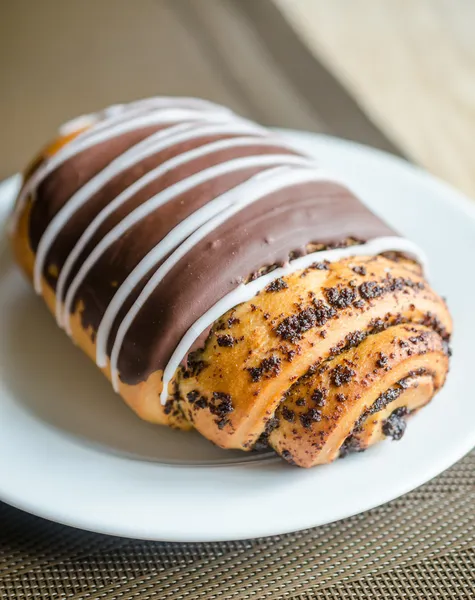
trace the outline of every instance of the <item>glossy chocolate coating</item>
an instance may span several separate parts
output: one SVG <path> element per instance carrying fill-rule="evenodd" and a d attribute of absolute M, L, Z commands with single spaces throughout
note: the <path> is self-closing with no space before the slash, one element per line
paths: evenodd
<path fill-rule="evenodd" d="M 285 263 L 293 251 L 304 252 L 310 242 L 331 246 L 350 238 L 365 241 L 395 233 L 370 211 L 346 187 L 334 182 L 321 181 L 291 187 L 268 195 L 238 212 L 199 243 L 171 269 L 146 302 L 127 333 L 119 358 L 119 370 L 122 381 L 132 384 L 145 380 L 153 371 L 164 368 L 171 354 L 185 332 L 205 311 L 261 267 Z M 74 306 L 83 305 L 82 324 L 96 332 L 107 307 L 118 287 L 144 256 L 178 223 L 208 202 L 266 168 L 259 167 L 245 169 L 214 178 L 178 196 L 135 225 L 106 251 L 91 269 L 77 291 Z M 153 126 L 119 136 L 79 153 L 50 174 L 37 190 L 30 217 L 30 245 L 35 252 L 43 233 L 53 217 L 75 192 L 116 157 L 161 127 Z M 53 264 L 59 271 L 86 227 L 99 212 L 121 192 L 144 174 L 172 157 L 215 140 L 237 136 L 215 135 L 196 139 L 167 148 L 125 170 L 105 185 L 78 210 L 56 238 L 48 254 L 43 276 L 54 289 L 57 280 L 48 273 Z M 107 232 L 138 206 L 167 187 L 209 167 L 239 157 L 260 154 L 291 154 L 285 147 L 260 145 L 257 140 L 254 146 L 235 147 L 203 156 L 170 171 L 139 191 L 103 223 L 74 264 L 68 286 L 85 259 Z M 125 302 L 112 328 L 108 344 L 109 353 L 119 324 L 156 267 L 142 281 Z"/>

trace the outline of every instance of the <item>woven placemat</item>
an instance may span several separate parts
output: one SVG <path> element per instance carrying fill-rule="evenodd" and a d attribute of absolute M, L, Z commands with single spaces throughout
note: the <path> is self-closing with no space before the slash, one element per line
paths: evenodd
<path fill-rule="evenodd" d="M 90 533 L 52 523 L 0 503 L 0 598 L 7 600 L 31 598 L 129 600 L 138 598 L 177 599 L 196 599 L 299 598 L 363 599 L 372 598 L 475 598 L 475 450 L 444 473 L 420 488 L 381 507 L 336 523 L 287 535 L 226 543 L 180 544 L 138 541 Z"/>

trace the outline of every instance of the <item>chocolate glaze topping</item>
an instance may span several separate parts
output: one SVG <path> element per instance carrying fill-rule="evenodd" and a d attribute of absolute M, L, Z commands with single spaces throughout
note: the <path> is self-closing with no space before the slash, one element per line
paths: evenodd
<path fill-rule="evenodd" d="M 376 238 L 396 234 L 370 211 L 346 188 L 337 182 L 323 178 L 317 181 L 293 185 L 266 195 L 245 207 L 218 226 L 178 261 L 154 290 L 127 331 L 118 359 L 119 376 L 125 383 L 134 384 L 144 380 L 153 372 L 164 367 L 183 335 L 194 322 L 220 299 L 262 267 L 285 264 L 293 253 L 305 254 L 308 243 L 336 244 L 348 238 L 367 241 Z M 270 167 L 245 168 L 214 177 L 171 199 L 126 231 L 104 252 L 90 269 L 74 295 L 73 311 L 81 304 L 83 325 L 97 331 L 106 310 L 118 288 L 143 258 L 179 223 L 212 200 Z M 32 204 L 29 229 L 31 248 L 36 251 L 48 225 L 70 198 L 114 159 L 166 125 L 153 125 L 108 139 L 73 156 L 56 169 L 37 187 Z M 215 141 L 240 137 L 223 134 L 197 138 L 173 145 L 148 157 L 125 169 L 108 181 L 81 206 L 61 229 L 48 250 L 43 271 L 46 280 L 55 290 L 57 281 L 48 271 L 53 264 L 59 272 L 86 228 L 97 215 L 126 188 L 152 169 L 172 158 Z M 261 132 L 256 129 L 254 144 L 236 146 L 203 155 L 167 172 L 138 191 L 102 223 L 74 262 L 66 282 L 66 291 L 85 260 L 107 233 L 151 197 L 202 170 L 245 156 L 282 155 L 281 164 L 286 165 L 286 157 L 298 154 L 281 143 L 260 143 Z M 161 263 L 157 263 L 124 301 L 111 328 L 107 346 L 110 353 L 119 325 L 149 279 Z"/>

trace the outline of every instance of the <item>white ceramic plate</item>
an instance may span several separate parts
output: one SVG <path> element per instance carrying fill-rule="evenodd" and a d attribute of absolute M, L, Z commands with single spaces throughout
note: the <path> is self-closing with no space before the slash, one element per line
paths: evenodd
<path fill-rule="evenodd" d="M 432 283 L 439 292 L 447 296 L 456 326 L 452 367 L 446 388 L 411 423 L 401 442 L 387 441 L 365 453 L 348 457 L 331 465 L 308 470 L 291 467 L 273 457 L 221 451 L 196 434 L 181 433 L 143 423 L 129 411 L 95 367 L 56 326 L 53 319 L 14 266 L 3 234 L 0 259 L 0 499 L 28 511 L 55 521 L 98 532 L 140 538 L 176 541 L 226 540 L 277 534 L 331 522 L 382 504 L 422 484 L 454 463 L 475 445 L 475 400 L 472 381 L 475 358 L 474 277 L 475 239 L 475 204 L 444 184 L 408 164 L 383 153 L 348 142 L 310 134 L 286 132 L 296 145 L 312 152 L 323 166 L 338 172 L 373 210 L 426 250 L 430 260 Z M 0 211 L 3 222 L 10 207 L 18 178 L 0 185 Z"/>

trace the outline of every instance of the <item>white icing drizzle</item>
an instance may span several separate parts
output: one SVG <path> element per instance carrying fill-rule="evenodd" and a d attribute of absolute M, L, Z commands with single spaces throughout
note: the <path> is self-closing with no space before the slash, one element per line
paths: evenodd
<path fill-rule="evenodd" d="M 69 315 L 75 295 L 79 286 L 91 268 L 104 252 L 126 232 L 134 225 L 161 206 L 176 197 L 194 188 L 200 184 L 213 179 L 219 176 L 240 170 L 281 164 L 308 165 L 313 163 L 304 157 L 279 154 L 259 155 L 248 156 L 230 160 L 213 166 L 176 183 L 163 190 L 139 206 L 128 215 L 105 236 L 86 259 L 76 274 L 67 291 L 65 302 L 65 314 Z M 66 319 L 66 329 L 70 334 L 70 329 L 68 325 L 69 319 Z"/>
<path fill-rule="evenodd" d="M 197 129 L 197 123 L 183 122 L 173 127 L 162 129 L 141 141 L 111 162 L 108 166 L 90 180 L 72 196 L 50 222 L 42 236 L 36 254 L 34 276 L 34 283 L 36 292 L 41 294 L 42 282 L 42 276 L 44 265 L 48 251 L 61 230 L 77 210 L 82 206 L 111 179 L 140 161 L 166 148 L 174 142 L 168 137 L 186 130 L 190 131 L 188 139 L 192 139 Z M 230 125 L 223 125 L 223 132 L 228 129 L 240 132 L 253 131 L 259 132 L 259 128 L 253 127 L 245 121 L 241 122 L 237 119 Z"/>
<path fill-rule="evenodd" d="M 110 106 L 101 112 L 89 114 L 69 122 L 62 126 L 60 133 L 64 127 L 71 128 L 78 119 L 89 119 L 92 123 L 92 127 L 82 132 L 72 141 L 76 141 L 80 138 L 83 139 L 102 130 L 140 115 L 144 115 L 153 111 L 168 109 L 185 109 L 203 112 L 212 112 L 220 114 L 232 115 L 232 111 L 227 108 L 208 101 L 192 98 L 155 97 L 140 100 L 126 104 L 118 104 Z M 82 124 L 86 124 L 85 120 Z M 81 120 L 79 124 L 81 127 Z"/>
<path fill-rule="evenodd" d="M 149 126 L 169 124 L 195 120 L 204 120 L 216 122 L 234 121 L 239 118 L 226 111 L 201 111 L 189 109 L 163 108 L 144 115 L 142 110 L 136 114 L 132 111 L 128 112 L 125 118 L 100 122 L 95 126 L 79 135 L 63 147 L 42 166 L 37 169 L 24 184 L 18 196 L 16 206 L 9 225 L 11 232 L 15 231 L 20 216 L 24 208 L 27 196 L 37 188 L 45 178 L 67 160 L 75 156 L 81 152 L 98 144 L 132 131 Z"/>
<path fill-rule="evenodd" d="M 255 137 L 260 131 L 236 120 L 235 124 L 213 125 L 200 127 L 188 124 L 178 125 L 154 134 L 156 143 L 151 144 L 138 144 L 122 155 L 92 179 L 71 198 L 56 215 L 56 228 L 46 231 L 41 241 L 46 249 L 41 256 L 38 249 L 35 267 L 35 279 L 41 287 L 41 280 L 45 258 L 49 249 L 61 230 L 71 218 L 98 190 L 119 173 L 149 156 L 180 143 L 209 135 L 227 134 L 232 135 L 241 135 L 245 133 L 253 133 L 254 137 L 236 137 L 209 143 L 171 158 L 147 173 L 128 187 L 102 209 L 85 230 L 67 258 L 61 270 L 56 289 L 56 312 L 58 325 L 62 325 L 61 303 L 63 299 L 65 286 L 75 261 L 88 242 L 103 222 L 131 197 L 151 182 L 171 170 L 185 163 L 215 151 L 246 145 L 278 145 L 277 141 L 269 136 L 265 138 Z M 144 150 L 140 152 L 142 145 Z"/>
<path fill-rule="evenodd" d="M 42 287 L 41 279 L 46 255 L 60 231 L 69 220 L 73 214 L 107 183 L 123 171 L 149 156 L 159 151 L 163 144 L 163 140 L 174 134 L 190 128 L 192 124 L 185 122 L 169 128 L 164 128 L 142 140 L 112 161 L 99 173 L 93 177 L 72 196 L 51 220 L 41 238 L 36 254 L 35 260 L 34 283 L 36 292 L 40 295 Z"/>
<path fill-rule="evenodd" d="M 125 301 L 145 275 L 171 252 L 177 248 L 177 252 L 169 260 L 167 264 L 172 268 L 173 262 L 179 260 L 179 249 L 184 240 L 200 227 L 233 205 L 237 204 L 244 194 L 249 194 L 246 198 L 245 206 L 261 197 L 262 189 L 256 186 L 257 182 L 282 169 L 278 168 L 264 171 L 211 200 L 181 222 L 174 228 L 154 247 L 149 252 L 131 272 L 118 289 L 104 314 L 97 332 L 96 341 L 96 361 L 99 367 L 107 366 L 107 343 L 112 325 Z"/>
<path fill-rule="evenodd" d="M 42 236 L 36 252 L 34 274 L 34 284 L 36 292 L 40 295 L 42 288 L 42 276 L 45 260 L 48 252 L 61 230 L 75 213 L 95 194 L 117 175 L 144 159 L 160 151 L 167 144 L 169 137 L 191 128 L 192 124 L 185 122 L 169 128 L 161 129 L 133 146 L 106 166 L 102 171 L 92 178 L 71 197 L 67 201 L 50 222 Z"/>
<path fill-rule="evenodd" d="M 250 300 L 274 280 L 305 268 L 317 261 L 325 261 L 334 262 L 348 257 L 366 255 L 376 255 L 384 252 L 393 251 L 403 252 L 414 256 L 424 269 L 427 262 L 425 254 L 416 244 L 404 238 L 396 237 L 381 237 L 360 245 L 343 248 L 319 251 L 305 255 L 289 262 L 286 266 L 277 269 L 249 283 L 240 285 L 222 298 L 197 320 L 188 330 L 176 348 L 164 370 L 163 379 L 163 388 L 161 394 L 161 403 L 166 405 L 169 384 L 178 368 L 199 336 L 225 313 L 240 304 Z M 115 365 L 111 359 L 111 368 Z"/>
<path fill-rule="evenodd" d="M 92 113 L 79 116 L 63 124 L 59 129 L 59 134 L 65 137 L 74 133 L 79 130 L 85 128 L 89 128 L 98 123 L 100 119 L 99 115 L 95 113 Z"/>
<path fill-rule="evenodd" d="M 124 191 L 101 211 L 86 229 L 69 255 L 61 271 L 56 290 L 56 304 L 58 324 L 66 326 L 67 331 L 71 335 L 70 320 L 71 303 L 75 292 L 71 292 L 63 308 L 62 303 L 65 286 L 75 261 L 88 242 L 99 227 L 115 210 L 138 191 L 151 181 L 175 168 L 195 159 L 217 151 L 243 146 L 254 146 L 277 145 L 278 141 L 270 136 L 266 138 L 247 137 L 233 138 L 215 141 L 177 156 L 167 161 L 148 173 Z M 101 353 L 102 341 L 106 342 L 109 329 L 116 315 L 125 299 L 146 273 L 170 251 L 205 221 L 219 212 L 227 206 L 226 194 L 211 200 L 200 209 L 188 217 L 171 231 L 167 235 L 135 268 L 119 288 L 104 315 L 99 328 L 96 339 L 99 357 Z M 122 229 L 114 237 L 112 243 L 118 239 L 122 233 Z M 98 358 L 98 364 L 102 366 L 106 358 Z M 78 281 L 75 285 L 76 290 L 82 281 Z M 302 157 L 298 157 L 298 163 L 302 164 Z M 154 263 L 150 262 L 152 255 Z"/>
<path fill-rule="evenodd" d="M 184 240 L 162 265 L 158 269 L 147 283 L 137 299 L 120 324 L 113 346 L 110 360 L 111 378 L 114 389 L 118 391 L 119 381 L 117 364 L 120 351 L 127 331 L 143 305 L 166 275 L 194 246 L 220 225 L 245 207 L 274 192 L 305 183 L 329 179 L 328 174 L 313 168 L 290 168 L 286 166 L 268 170 L 235 187 L 218 198 L 222 204 L 226 202 L 227 207 L 212 218 L 206 221 L 190 235 Z M 152 267 L 155 263 L 154 249 L 146 258 Z M 205 209 L 199 209 L 192 217 L 199 215 Z M 100 358 L 104 359 L 104 347 L 102 347 Z"/>
<path fill-rule="evenodd" d="M 125 104 L 115 104 L 110 106 L 103 110 L 78 116 L 62 124 L 59 129 L 60 135 L 66 136 L 85 127 L 89 129 L 78 134 L 77 139 L 79 137 L 84 138 L 92 133 L 96 133 L 101 130 L 117 123 L 154 110 L 168 108 L 180 108 L 204 111 L 217 111 L 230 114 L 233 112 L 226 107 L 204 100 L 194 98 L 182 97 L 153 97 L 139 100 Z"/>

